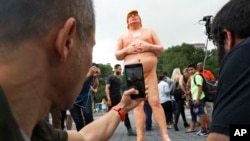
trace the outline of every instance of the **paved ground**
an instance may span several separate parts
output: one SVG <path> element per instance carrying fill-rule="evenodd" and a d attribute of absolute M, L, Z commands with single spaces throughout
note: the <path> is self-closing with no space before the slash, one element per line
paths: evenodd
<path fill-rule="evenodd" d="M 172 141 L 205 141 L 206 137 L 196 135 L 196 132 L 190 133 L 185 133 L 186 129 L 184 128 L 183 123 L 181 116 L 180 117 L 178 127 L 180 131 L 176 131 L 173 129 L 168 129 L 168 132 L 170 137 Z M 108 141 L 135 141 L 136 139 L 136 137 L 132 136 L 127 136 L 127 131 L 124 125 L 125 124 L 121 122 L 110 140 Z M 159 129 L 156 123 L 153 120 L 153 129 L 150 131 L 145 131 L 145 141 L 161 141 L 160 132 L 159 134 Z M 185 113 L 189 123 L 191 122 L 191 117 L 189 111 L 189 109 L 186 109 Z M 130 113 L 129 116 L 131 120 L 132 128 L 135 129 L 134 126 L 134 118 L 133 113 Z M 95 114 L 95 118 L 101 117 L 100 116 L 100 114 Z M 196 127 L 197 129 L 195 130 L 198 130 L 200 128 Z"/>
<path fill-rule="evenodd" d="M 173 128 L 168 130 L 169 135 L 172 141 L 205 141 L 206 139 L 206 137 L 196 135 L 196 132 L 190 133 L 185 133 L 186 130 L 183 125 L 183 121 L 181 117 L 181 115 L 179 121 L 178 125 L 179 131 L 175 131 Z M 136 137 L 134 136 L 127 136 L 127 131 L 123 122 L 121 122 L 117 128 L 115 132 L 109 141 L 136 141 Z M 158 126 L 157 125 L 153 119 L 152 130 L 150 131 L 145 131 L 145 141 L 161 141 L 161 139 Z M 191 118 L 190 114 L 189 109 L 186 109 L 185 111 L 188 122 L 191 123 Z M 134 124 L 134 116 L 132 112 L 130 114 L 129 112 L 130 121 L 131 119 L 132 128 L 135 129 Z M 94 118 L 96 119 L 103 115 L 101 114 L 103 113 L 94 113 Z M 72 129 L 75 130 L 76 130 L 75 124 L 73 122 Z M 199 130 L 199 127 L 196 127 L 196 130 Z M 51 119 L 50 117 L 50 121 L 51 123 Z"/>

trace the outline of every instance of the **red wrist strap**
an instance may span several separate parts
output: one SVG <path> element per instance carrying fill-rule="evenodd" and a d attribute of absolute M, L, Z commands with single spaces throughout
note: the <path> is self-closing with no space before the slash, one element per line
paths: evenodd
<path fill-rule="evenodd" d="M 115 106 L 111 109 L 117 111 L 119 113 L 121 121 L 124 121 L 125 119 L 125 111 L 118 106 Z"/>

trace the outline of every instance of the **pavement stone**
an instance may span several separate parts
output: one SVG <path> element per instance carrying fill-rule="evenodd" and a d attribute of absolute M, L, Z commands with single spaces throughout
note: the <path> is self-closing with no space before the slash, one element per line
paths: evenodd
<path fill-rule="evenodd" d="M 185 127 L 184 129 L 182 117 L 180 116 L 178 125 L 179 131 L 175 131 L 174 128 L 170 129 L 168 129 L 168 133 L 172 141 L 205 141 L 206 139 L 206 137 L 196 135 L 196 132 L 190 133 L 185 133 L 186 129 Z M 127 136 L 127 130 L 123 122 L 121 122 L 118 126 L 115 132 L 109 141 L 136 141 L 136 136 Z M 152 128 L 152 130 L 150 131 L 145 131 L 145 136 L 144 134 L 145 140 L 146 141 L 161 141 L 161 138 L 158 126 L 157 125 L 153 119 Z M 135 130 L 134 119 L 134 117 L 133 112 L 130 112 L 129 115 L 131 123 L 133 130 Z M 185 111 L 186 117 L 188 122 L 191 123 L 191 117 L 189 109 L 186 109 Z M 103 115 L 96 113 L 95 112 L 94 117 L 96 119 L 98 118 Z M 200 127 L 196 127 L 197 132 L 199 128 Z"/>
<path fill-rule="evenodd" d="M 185 133 L 186 129 L 185 127 L 184 129 L 182 117 L 180 116 L 178 125 L 179 131 L 175 131 L 174 128 L 170 129 L 168 129 L 168 133 L 171 140 L 174 141 L 205 141 L 206 139 L 206 137 L 196 135 L 196 132 L 190 133 Z M 127 136 L 127 130 L 123 122 L 121 122 L 118 126 L 116 130 L 112 136 L 109 141 L 136 141 L 136 136 Z M 159 129 L 156 123 L 153 118 L 152 126 L 152 130 L 150 131 L 145 131 L 144 138 L 145 136 L 145 141 L 161 141 L 161 137 L 160 134 Z M 131 123 L 132 129 L 135 130 L 134 119 L 134 117 L 133 112 L 130 112 L 129 115 Z M 186 108 L 185 111 L 186 116 L 188 123 L 191 123 L 191 117 L 189 109 Z M 103 115 L 104 114 L 100 112 L 98 113 L 94 113 L 94 119 L 97 119 Z M 73 122 L 72 126 L 72 130 L 76 130 L 76 128 L 74 122 Z M 196 127 L 197 132 L 199 128 L 200 127 Z M 52 121 L 51 117 L 50 119 L 50 123 Z"/>

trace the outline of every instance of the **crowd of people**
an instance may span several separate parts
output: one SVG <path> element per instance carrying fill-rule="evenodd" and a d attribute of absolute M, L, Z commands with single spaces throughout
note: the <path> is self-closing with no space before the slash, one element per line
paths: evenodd
<path fill-rule="evenodd" d="M 163 109 L 166 122 L 168 129 L 174 128 L 175 131 L 179 131 L 178 124 L 179 116 L 181 115 L 183 122 L 183 126 L 188 129 L 184 132 L 188 133 L 197 132 L 197 135 L 207 136 L 208 132 L 211 122 L 211 114 L 209 114 L 212 110 L 213 103 L 202 100 L 204 98 L 204 94 L 200 93 L 200 100 L 199 104 L 195 103 L 197 95 L 196 94 L 192 95 L 191 89 L 198 89 L 193 91 L 198 91 L 199 87 L 195 86 L 192 81 L 194 75 L 201 74 L 208 80 L 215 81 L 215 78 L 212 72 L 208 70 L 204 70 L 203 62 L 198 62 L 197 65 L 192 64 L 183 69 L 182 74 L 179 68 L 174 68 L 170 79 L 166 72 L 158 75 L 158 82 L 159 100 Z M 67 130 L 72 130 L 72 122 L 75 121 L 76 129 L 79 130 L 94 120 L 93 117 L 93 113 L 89 114 L 84 114 L 88 111 L 93 111 L 94 107 L 92 107 L 93 97 L 94 96 L 93 89 L 95 88 L 94 92 L 96 93 L 98 89 L 98 75 L 100 74 L 100 70 L 95 62 L 89 70 L 89 74 L 91 74 L 89 77 L 91 81 L 86 80 L 83 86 L 83 89 L 88 90 L 85 95 L 86 97 L 91 96 L 91 98 L 86 98 L 87 100 L 78 105 L 79 111 L 75 111 L 76 106 L 66 111 L 61 111 L 61 116 L 58 116 L 59 112 L 55 115 L 51 114 L 52 116 L 52 124 L 54 128 L 58 128 L 65 129 L 65 118 Z M 122 72 L 122 68 L 120 64 L 116 64 L 114 67 L 114 73 L 109 76 L 106 81 L 106 86 L 105 90 L 106 96 L 102 101 L 101 108 L 103 110 L 109 110 L 120 102 L 121 98 L 121 84 L 122 82 L 120 76 Z M 150 131 L 152 128 L 152 109 L 147 99 L 144 103 L 144 111 L 146 118 L 144 125 L 146 131 Z M 127 136 L 136 136 L 136 132 L 133 131 L 129 117 L 127 112 L 125 117 L 124 124 L 128 130 Z M 174 95 L 170 95 L 170 90 L 171 86 L 174 82 L 178 82 L 181 90 L 180 94 Z M 191 121 L 188 121 L 185 114 L 185 108 L 190 108 Z M 202 80 L 196 76 L 197 81 L 198 85 L 202 86 Z M 196 106 L 199 105 L 199 113 L 195 113 L 193 109 L 198 107 Z M 200 126 L 200 130 L 195 130 L 196 126 Z M 56 113 L 56 110 L 51 110 L 51 113 Z M 82 91 L 77 98 L 81 97 Z M 88 100 L 91 100 L 87 106 Z M 91 117 L 91 120 L 88 120 L 88 117 Z M 188 123 L 191 122 L 191 125 Z M 199 119 L 198 121 L 197 116 Z"/>
<path fill-rule="evenodd" d="M 200 71 L 201 61 L 196 64 L 198 65 L 192 64 L 183 69 L 182 74 L 179 68 L 175 68 L 172 73 L 171 80 L 167 75 L 167 73 L 159 74 L 159 81 L 158 85 L 160 102 L 161 103 L 165 113 L 167 128 L 171 130 L 173 124 L 175 131 L 179 131 L 178 124 L 179 116 L 181 115 L 183 122 L 183 126 L 188 129 L 184 132 L 188 133 L 197 132 L 197 135 L 203 136 L 207 136 L 211 121 L 212 116 L 208 114 L 211 109 L 211 105 L 207 106 L 206 103 L 212 104 L 212 102 L 203 101 L 205 96 L 202 90 L 202 79 L 198 78 L 198 74 L 202 73 L 206 80 L 207 78 L 203 73 L 205 72 L 209 72 L 211 77 L 215 78 L 211 71 L 208 70 L 204 71 Z M 179 94 L 171 95 L 170 92 L 171 86 L 174 82 L 178 83 L 181 90 Z M 189 108 L 191 117 L 191 126 L 187 119 L 185 113 L 185 108 Z M 199 86 L 194 85 L 194 77 L 197 77 L 199 82 L 197 82 Z M 147 120 L 151 116 L 147 109 L 145 110 L 147 116 Z M 198 107 L 199 105 L 199 112 L 195 113 L 193 109 Z M 146 131 L 148 130 L 147 126 L 149 125 L 146 119 Z M 200 130 L 195 130 L 196 126 L 200 126 Z M 198 98 L 199 104 L 196 103 Z M 145 104 L 145 108 L 147 107 L 148 105 Z M 200 103 L 201 100 L 204 103 Z M 215 82 L 215 79 L 212 80 Z M 199 119 L 198 121 L 197 116 Z"/>
<path fill-rule="evenodd" d="M 147 120 L 151 113 L 145 114 L 145 102 L 151 109 L 152 115 L 160 130 L 160 134 L 163 141 L 171 141 L 168 132 L 169 124 L 174 123 L 174 129 L 178 131 L 178 122 L 180 113 L 185 127 L 189 127 L 187 133 L 195 131 L 196 122 L 200 122 L 200 129 L 197 134 L 207 137 L 206 141 L 230 141 L 230 128 L 232 124 L 243 125 L 249 124 L 249 105 L 250 94 L 249 84 L 250 77 L 249 72 L 250 60 L 248 55 L 250 47 L 250 21 L 248 17 L 250 13 L 250 2 L 246 0 L 231 0 L 221 8 L 214 18 L 211 27 L 211 34 L 214 43 L 217 47 L 220 66 L 220 73 L 218 77 L 218 87 L 214 103 L 207 103 L 204 99 L 205 95 L 202 87 L 204 79 L 213 79 L 210 72 L 203 67 L 201 63 L 188 65 L 181 74 L 179 69 L 174 70 L 171 78 L 172 82 L 178 82 L 182 90 L 181 97 L 172 96 L 168 94 L 170 89 L 167 75 L 160 75 L 158 80 L 156 75 L 157 61 L 157 55 L 165 51 L 154 30 L 142 27 L 141 19 L 137 10 L 130 11 L 127 16 L 127 25 L 128 31 L 122 34 L 119 38 L 115 55 L 118 60 L 124 60 L 124 64 L 139 63 L 143 64 L 146 94 L 145 98 L 132 99 L 130 95 L 138 95 L 138 90 L 132 88 L 123 92 L 122 96 L 113 101 L 110 90 L 112 78 L 107 82 L 106 89 L 107 100 L 110 107 L 108 112 L 96 120 L 93 120 L 92 105 L 93 96 L 97 89 L 98 83 L 94 77 L 100 73 L 98 67 L 92 65 L 92 50 L 95 43 L 95 17 L 92 0 L 74 0 L 76 1 L 62 0 L 48 0 L 29 2 L 22 0 L 12 0 L 10 1 L 0 1 L 0 57 L 0 111 L 1 115 L 0 120 L 0 140 L 17 141 L 35 141 L 39 140 L 58 141 L 106 141 L 110 138 L 121 121 L 128 121 L 128 112 L 134 109 L 136 133 L 129 127 L 130 122 L 125 123 L 128 130 L 128 135 L 136 135 L 137 141 L 144 141 L 144 124 L 150 128 L 150 124 Z M 69 110 L 78 130 L 57 130 L 45 119 L 54 109 L 59 110 Z M 190 125 L 183 112 L 185 100 L 189 100 L 192 120 Z"/>

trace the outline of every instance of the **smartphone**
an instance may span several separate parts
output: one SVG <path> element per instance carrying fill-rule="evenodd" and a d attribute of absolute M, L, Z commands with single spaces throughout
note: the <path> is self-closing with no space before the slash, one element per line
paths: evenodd
<path fill-rule="evenodd" d="M 146 94 L 145 96 L 145 85 L 143 69 L 143 65 L 141 63 L 137 63 L 135 64 L 128 64 L 124 66 L 125 72 L 126 81 L 128 89 L 130 88 L 134 88 L 138 90 L 139 92 L 139 94 L 137 95 L 131 95 L 132 100 L 133 99 L 140 98 L 145 98 Z"/>

